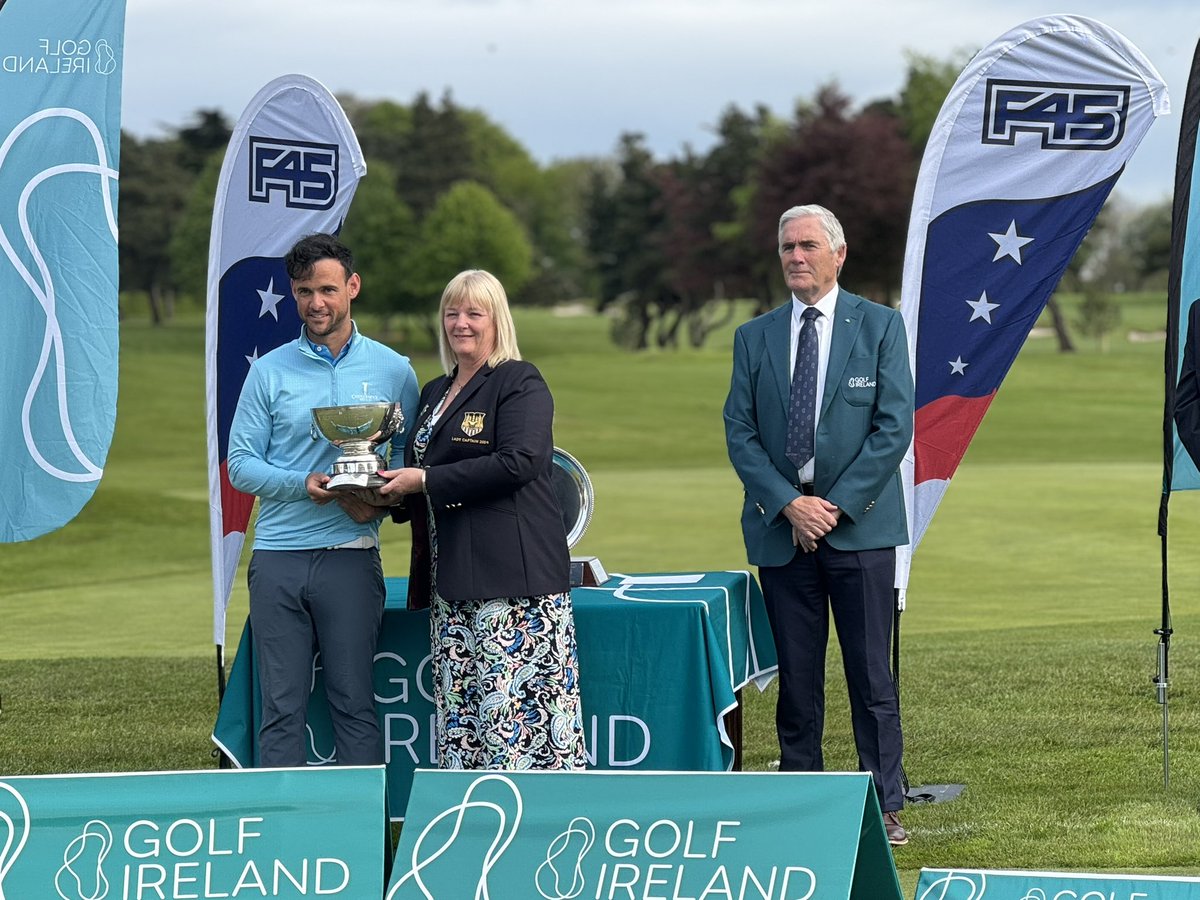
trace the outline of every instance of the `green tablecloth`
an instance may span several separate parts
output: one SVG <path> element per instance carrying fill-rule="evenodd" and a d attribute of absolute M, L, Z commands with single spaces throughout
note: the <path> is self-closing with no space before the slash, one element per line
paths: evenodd
<path fill-rule="evenodd" d="M 725 730 L 724 715 L 737 707 L 736 691 L 752 681 L 762 688 L 775 671 L 775 652 L 758 585 L 746 571 L 611 576 L 603 586 L 572 590 L 578 636 L 583 709 L 589 767 L 615 770 L 718 771 L 732 767 L 735 749 Z M 391 815 L 403 817 L 414 768 L 436 766 L 433 755 L 428 613 L 404 610 L 406 579 L 390 577 L 383 629 L 374 667 L 376 697 L 385 737 Z M 257 766 L 258 689 L 248 622 L 236 655 L 213 734 L 214 743 L 239 767 Z M 318 659 L 309 709 L 309 763 L 319 765 L 333 762 L 333 742 Z"/>

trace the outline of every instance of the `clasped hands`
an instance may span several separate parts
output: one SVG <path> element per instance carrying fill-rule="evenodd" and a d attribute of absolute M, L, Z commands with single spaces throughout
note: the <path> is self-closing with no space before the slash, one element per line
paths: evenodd
<path fill-rule="evenodd" d="M 390 480 L 386 484 L 374 489 L 363 488 L 350 491 L 329 491 L 325 487 L 332 477 L 326 473 L 315 472 L 308 475 L 305 484 L 307 493 L 314 502 L 322 506 L 334 500 L 355 522 L 365 523 L 384 515 L 390 507 L 397 504 L 405 494 L 421 492 L 423 484 L 422 470 L 418 468 L 402 468 L 400 469 L 379 471 L 379 475 Z"/>
<path fill-rule="evenodd" d="M 828 534 L 838 523 L 841 513 L 840 508 L 821 497 L 802 495 L 797 497 L 783 509 L 783 514 L 791 524 L 794 544 L 806 552 L 816 551 L 818 540 Z"/>

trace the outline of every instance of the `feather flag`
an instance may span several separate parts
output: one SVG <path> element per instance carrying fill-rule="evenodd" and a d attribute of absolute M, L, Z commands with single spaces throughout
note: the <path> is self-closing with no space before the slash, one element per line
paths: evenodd
<path fill-rule="evenodd" d="M 1200 488 L 1200 376 L 1197 371 L 1200 335 L 1200 249 L 1200 159 L 1197 155 L 1197 132 L 1200 125 L 1200 46 L 1198 42 L 1194 56 L 1184 103 L 1177 160 L 1172 221 L 1172 237 L 1169 279 L 1165 371 L 1166 376 L 1164 429 L 1165 445 L 1164 472 L 1164 492 Z M 1165 498 L 1160 518 L 1160 533 L 1165 533 Z"/>
<path fill-rule="evenodd" d="M 1166 87 L 1150 62 L 1120 34 L 1093 19 L 1064 15 L 1036 19 L 1010 30 L 981 51 L 961 73 L 938 115 L 922 160 L 909 227 L 901 300 L 916 388 L 914 443 L 903 465 L 911 543 L 898 554 L 896 587 L 905 590 L 912 557 L 975 433 L 1023 343 L 1129 159 L 1155 118 L 1169 111 Z"/>
<path fill-rule="evenodd" d="M 118 371 L 118 294 L 117 193 L 125 0 L 97 4 L 91 0 L 11 0 L 0 6 L 0 290 L 9 311 L 0 398 L 0 543 L 30 540 L 65 525 L 91 500 L 101 477 L 115 427 Z"/>
<path fill-rule="evenodd" d="M 294 243 L 309 233 L 339 231 L 366 165 L 354 132 L 336 99 L 320 83 L 301 75 L 288 75 L 271 81 L 255 95 L 234 129 L 220 175 L 215 202 L 209 252 L 206 364 L 211 549 L 214 590 L 214 641 L 219 649 L 225 645 L 225 615 L 255 498 L 230 486 L 226 463 L 230 427 L 244 380 L 253 361 L 281 344 L 299 337 L 301 324 L 282 258 Z"/>

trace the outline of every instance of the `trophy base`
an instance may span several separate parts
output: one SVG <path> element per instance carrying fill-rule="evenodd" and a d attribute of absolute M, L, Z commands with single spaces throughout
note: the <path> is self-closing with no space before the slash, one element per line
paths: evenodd
<path fill-rule="evenodd" d="M 339 457 L 330 469 L 331 479 L 324 487 L 330 491 L 348 491 L 364 489 L 375 489 L 387 483 L 388 479 L 384 478 L 377 473 L 385 465 L 382 459 L 376 453 L 350 454 Z"/>
<path fill-rule="evenodd" d="M 570 587 L 597 587 L 607 582 L 608 576 L 598 558 L 594 556 L 572 556 L 570 560 Z"/>
<path fill-rule="evenodd" d="M 324 487 L 329 491 L 350 491 L 364 489 L 370 490 L 379 488 L 389 481 L 375 473 L 343 473 L 334 476 Z"/>

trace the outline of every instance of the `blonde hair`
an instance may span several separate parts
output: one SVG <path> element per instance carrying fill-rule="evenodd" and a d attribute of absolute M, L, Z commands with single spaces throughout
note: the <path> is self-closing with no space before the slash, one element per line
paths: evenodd
<path fill-rule="evenodd" d="M 486 361 L 488 365 L 494 367 L 508 360 L 520 360 L 521 356 L 518 348 L 515 327 L 504 288 L 496 277 L 484 270 L 472 269 L 458 273 L 444 288 L 439 305 L 439 353 L 444 371 L 448 374 L 452 373 L 458 362 L 450 346 L 444 323 L 446 308 L 465 302 L 480 307 L 492 317 L 496 331 L 496 344 Z"/>

